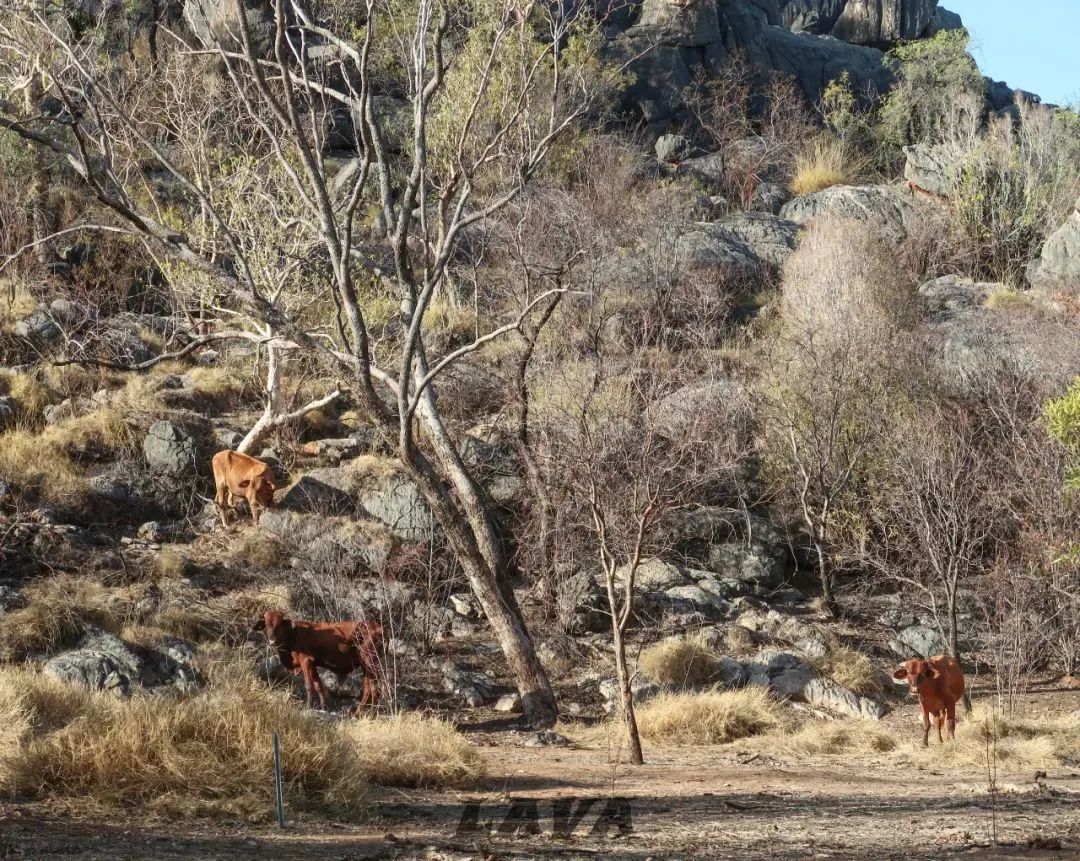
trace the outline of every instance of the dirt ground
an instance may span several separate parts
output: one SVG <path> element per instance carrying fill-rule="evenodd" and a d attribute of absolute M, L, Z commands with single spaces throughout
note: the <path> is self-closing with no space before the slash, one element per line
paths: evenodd
<path fill-rule="evenodd" d="M 286 828 L 209 820 L 180 821 L 140 816 L 87 817 L 75 803 L 0 803 L 0 859 L 218 861 L 352 861 L 356 859 L 623 859 L 890 859 L 953 858 L 989 859 L 1080 858 L 1080 767 L 1060 767 L 1037 781 L 1033 772 L 999 772 L 996 798 L 989 794 L 984 770 L 943 768 L 915 747 L 920 735 L 915 705 L 903 704 L 885 722 L 907 743 L 891 753 L 857 756 L 781 757 L 738 746 L 646 750 L 647 765 L 636 768 L 615 762 L 610 750 L 522 746 L 527 734 L 514 731 L 512 720 L 491 713 L 463 727 L 486 756 L 488 776 L 480 787 L 462 792 L 381 790 L 375 797 L 369 821 L 344 824 L 290 814 Z M 1033 692 L 1026 708 L 1067 714 L 1080 706 L 1080 692 L 1055 689 Z"/>

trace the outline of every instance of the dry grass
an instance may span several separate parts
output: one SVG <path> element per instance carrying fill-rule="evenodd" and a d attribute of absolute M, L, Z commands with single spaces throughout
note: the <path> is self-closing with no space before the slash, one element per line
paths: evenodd
<path fill-rule="evenodd" d="M 164 596 L 155 614 L 140 623 L 170 635 L 194 642 L 221 642 L 235 644 L 243 641 L 252 623 L 267 610 L 289 611 L 291 604 L 290 588 L 282 584 L 256 589 L 244 589 L 213 596 L 179 579 L 166 579 L 157 583 Z"/>
<path fill-rule="evenodd" d="M 87 625 L 93 625 L 117 634 L 121 630 L 130 613 L 136 596 L 133 588 L 112 589 L 90 578 L 61 574 L 38 581 L 25 589 L 28 605 L 5 615 L 0 630 L 0 660 L 19 661 L 32 654 L 50 652 L 75 642 L 83 633 Z"/>
<path fill-rule="evenodd" d="M 971 716 L 959 715 L 955 741 L 939 745 L 936 739 L 936 731 L 932 725 L 930 749 L 922 754 L 944 765 L 958 767 L 985 767 L 988 741 L 993 749 L 993 736 L 997 736 L 996 753 L 999 766 L 1007 768 L 1043 768 L 1066 764 L 1080 764 L 1080 719 L 1068 716 L 1051 718 L 1047 717 L 1005 716 L 978 707 Z M 921 730 L 919 735 L 913 734 L 917 741 L 921 739 Z"/>
<path fill-rule="evenodd" d="M 387 718 L 361 718 L 346 724 L 345 735 L 364 751 L 363 768 L 367 780 L 384 786 L 429 787 L 465 786 L 473 783 L 483 775 L 483 762 L 476 750 L 450 724 L 436 718 L 412 713 L 403 713 Z"/>
<path fill-rule="evenodd" d="M 384 721 L 330 722 L 256 681 L 249 671 L 235 666 L 222 685 L 186 698 L 149 696 L 123 701 L 104 694 L 91 695 L 24 669 L 0 668 L 0 719 L 3 725 L 0 758 L 0 790 L 35 797 L 69 797 L 104 805 L 134 805 L 165 812 L 242 815 L 265 820 L 272 808 L 271 734 L 280 734 L 287 804 L 292 808 L 358 813 L 370 783 L 416 786 L 465 785 L 481 775 L 481 761 L 465 740 L 446 724 L 411 716 Z"/>
<path fill-rule="evenodd" d="M 34 494 L 39 500 L 68 505 L 79 505 L 85 502 L 87 482 L 83 471 L 75 461 L 88 456 L 97 459 L 113 458 L 136 449 L 136 436 L 118 411 L 102 408 L 89 413 L 63 421 L 39 431 L 20 427 L 0 435 L 0 473 L 24 492 Z"/>
<path fill-rule="evenodd" d="M 814 721 L 803 724 L 795 733 L 785 732 L 772 733 L 755 740 L 753 747 L 775 753 L 801 756 L 820 755 L 842 755 L 886 753 L 896 749 L 898 743 L 895 737 L 871 721 L 857 720 L 833 721 Z"/>
<path fill-rule="evenodd" d="M 718 656 L 704 645 L 700 638 L 670 639 L 655 644 L 642 652 L 639 659 L 639 667 L 646 677 L 658 683 L 667 684 L 699 686 L 708 684 L 715 680 L 718 669 Z"/>
<path fill-rule="evenodd" d="M 16 280 L 13 293 L 11 279 L 5 278 L 0 280 L 0 330 L 8 330 L 18 321 L 24 319 L 37 309 L 39 303 L 29 292 L 23 283 Z"/>
<path fill-rule="evenodd" d="M 858 650 L 842 645 L 832 645 L 824 658 L 814 663 L 820 673 L 840 685 L 858 694 L 865 695 L 879 694 L 882 690 L 880 675 L 874 667 L 866 654 Z"/>
<path fill-rule="evenodd" d="M 237 402 L 247 393 L 251 382 L 249 375 L 226 366 L 215 366 L 213 367 L 196 367 L 189 370 L 186 374 L 196 392 L 219 405 Z"/>
<path fill-rule="evenodd" d="M 789 185 L 789 189 L 795 197 L 820 191 L 835 185 L 850 183 L 858 175 L 858 169 L 849 153 L 841 142 L 829 137 L 818 137 L 808 144 L 805 149 L 796 156 L 794 176 Z"/>
<path fill-rule="evenodd" d="M 752 687 L 738 690 L 694 693 L 662 694 L 645 703 L 635 711 L 642 739 L 653 743 L 674 746 L 684 746 L 700 744 L 720 744 L 778 729 L 784 724 L 784 713 L 781 705 L 762 688 Z"/>
<path fill-rule="evenodd" d="M 257 532 L 251 531 L 243 534 L 232 555 L 233 560 L 241 563 L 253 569 L 262 570 L 278 567 L 285 563 L 288 557 L 288 551 L 282 541 L 264 532 Z"/>

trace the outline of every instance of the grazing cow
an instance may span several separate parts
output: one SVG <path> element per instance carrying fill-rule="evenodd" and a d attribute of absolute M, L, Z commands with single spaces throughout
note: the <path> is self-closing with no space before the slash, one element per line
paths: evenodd
<path fill-rule="evenodd" d="M 923 746 L 927 748 L 930 728 L 930 716 L 933 715 L 939 738 L 939 743 L 943 743 L 942 726 L 947 721 L 948 739 L 955 739 L 956 703 L 964 696 L 965 682 L 963 673 L 955 659 L 947 655 L 940 655 L 925 659 L 909 659 L 892 673 L 895 680 L 908 680 L 910 694 L 918 697 L 922 708 L 924 732 Z"/>
<path fill-rule="evenodd" d="M 216 487 L 215 504 L 219 512 L 223 526 L 227 527 L 226 509 L 234 507 L 237 499 L 244 498 L 248 502 L 254 525 L 258 525 L 259 509 L 271 507 L 276 486 L 271 468 L 268 464 L 247 455 L 231 450 L 223 450 L 213 456 L 212 465 Z"/>
<path fill-rule="evenodd" d="M 383 637 L 383 628 L 379 623 L 372 621 L 326 623 L 290 620 L 278 611 L 268 611 L 252 627 L 253 632 L 265 630 L 269 643 L 276 648 L 283 667 L 295 673 L 303 673 L 308 707 L 313 706 L 313 694 L 317 692 L 322 709 L 326 708 L 325 690 L 316 669 L 320 667 L 333 671 L 340 681 L 358 667 L 363 669 L 363 692 L 356 710 L 367 704 L 374 706 L 378 703 L 381 680 L 381 663 L 379 653 Z"/>

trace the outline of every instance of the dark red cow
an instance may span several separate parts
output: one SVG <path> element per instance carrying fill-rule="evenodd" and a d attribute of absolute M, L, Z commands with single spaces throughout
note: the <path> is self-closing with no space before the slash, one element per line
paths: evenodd
<path fill-rule="evenodd" d="M 942 737 L 942 725 L 947 722 L 948 739 L 955 739 L 956 703 L 964 696 L 965 682 L 963 673 L 955 659 L 947 655 L 940 655 L 925 659 L 910 659 L 893 671 L 893 679 L 908 681 L 910 694 L 918 696 L 922 708 L 924 729 L 923 746 L 927 748 L 930 728 L 930 716 L 934 717 L 940 744 L 944 741 Z"/>
<path fill-rule="evenodd" d="M 270 644 L 276 648 L 283 667 L 295 673 L 303 673 L 308 707 L 313 706 L 313 693 L 317 693 L 322 709 L 326 708 L 325 690 L 317 671 L 319 667 L 332 670 L 341 681 L 358 666 L 364 670 L 363 691 L 357 709 L 367 704 L 374 706 L 378 701 L 382 678 L 380 654 L 384 628 L 378 623 L 372 621 L 328 623 L 293 620 L 276 611 L 268 611 L 252 627 L 253 631 L 265 631 Z"/>

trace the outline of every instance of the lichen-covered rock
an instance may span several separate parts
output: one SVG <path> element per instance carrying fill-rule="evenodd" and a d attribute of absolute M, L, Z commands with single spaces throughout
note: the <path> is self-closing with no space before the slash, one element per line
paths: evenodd
<path fill-rule="evenodd" d="M 906 658 L 917 656 L 926 658 L 945 653 L 946 649 L 944 641 L 937 630 L 923 625 L 913 625 L 900 632 L 890 646 L 897 655 Z"/>
<path fill-rule="evenodd" d="M 904 178 L 915 187 L 929 193 L 944 197 L 949 195 L 955 187 L 959 165 L 953 157 L 951 148 L 943 144 L 920 143 L 910 146 L 905 146 L 903 150 L 906 158 L 904 172 Z"/>
<path fill-rule="evenodd" d="M 1051 234 L 1044 245 L 1040 257 L 1029 267 L 1028 277 L 1033 287 L 1047 292 L 1060 291 L 1075 295 L 1080 293 L 1080 198 L 1063 225 Z"/>
<path fill-rule="evenodd" d="M 912 196 L 906 186 L 851 186 L 841 185 L 792 199 L 781 209 L 781 218 L 803 225 L 814 218 L 825 215 L 867 223 L 877 227 L 886 239 L 900 243 L 928 217 L 925 207 L 934 205 Z"/>
<path fill-rule="evenodd" d="M 170 421 L 158 420 L 151 425 L 143 442 L 143 452 L 149 466 L 157 473 L 173 478 L 177 478 L 194 473 L 196 465 L 196 445 L 192 436 L 181 426 Z"/>
<path fill-rule="evenodd" d="M 678 567 L 673 564 L 657 558 L 648 558 L 639 563 L 634 575 L 634 587 L 637 592 L 661 591 L 688 583 L 688 578 Z M 616 572 L 616 577 L 620 582 L 626 577 L 626 571 L 625 566 Z"/>
<path fill-rule="evenodd" d="M 406 541 L 422 541 L 430 538 L 434 527 L 432 515 L 416 484 L 404 476 L 394 475 L 386 480 L 377 488 L 360 495 L 362 509 L 369 515 L 382 522 L 393 534 Z"/>

